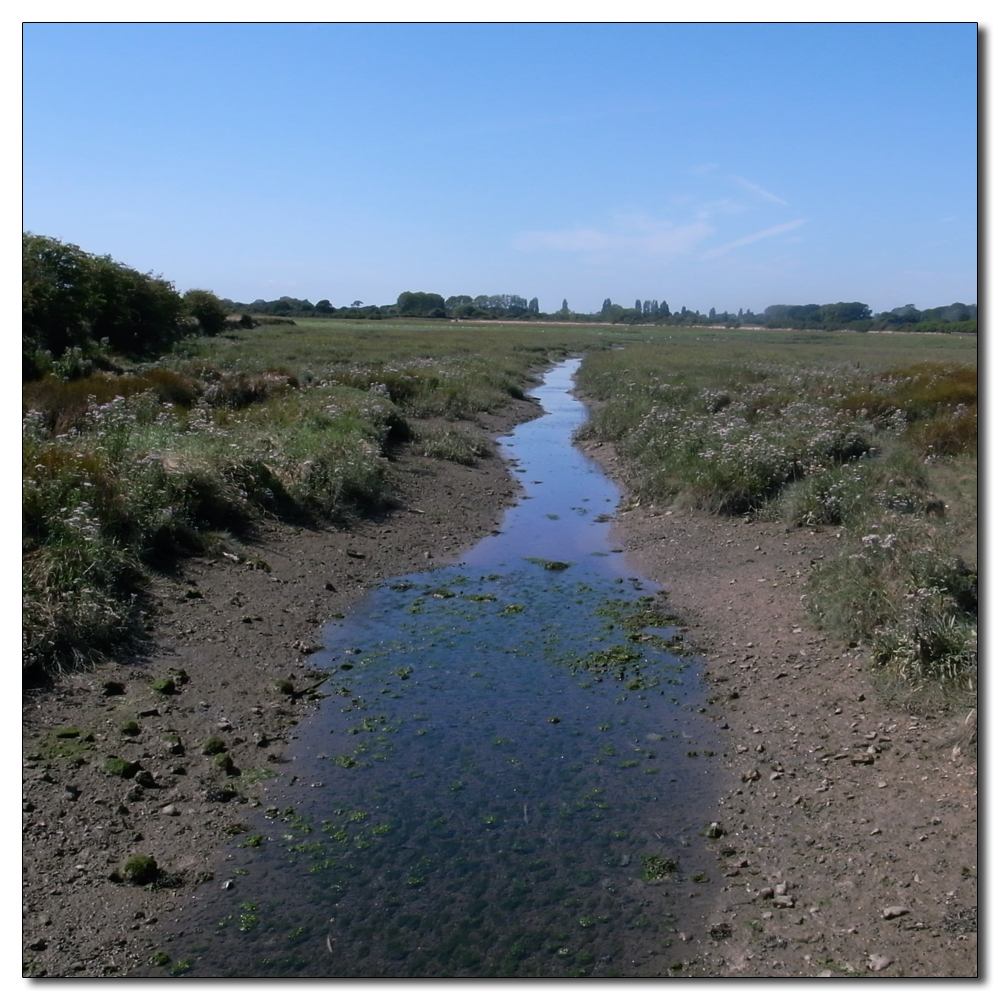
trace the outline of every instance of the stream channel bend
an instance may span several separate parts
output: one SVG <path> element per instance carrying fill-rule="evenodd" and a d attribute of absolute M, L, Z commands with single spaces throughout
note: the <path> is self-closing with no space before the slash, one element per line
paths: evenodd
<path fill-rule="evenodd" d="M 586 410 L 571 394 L 578 359 L 555 366 L 535 393 L 546 413 L 503 438 L 500 447 L 513 464 L 526 494 L 507 514 L 500 533 L 480 541 L 458 565 L 385 581 L 351 616 L 330 624 L 311 666 L 330 671 L 317 714 L 298 728 L 292 778 L 265 778 L 256 825 L 230 844 L 229 869 L 199 887 L 186 905 L 170 955 L 190 961 L 193 977 L 476 977 L 661 976 L 694 959 L 702 927 L 718 881 L 702 832 L 712 818 L 715 737 L 699 708 L 706 699 L 696 664 L 681 654 L 675 621 L 658 587 L 631 574 L 620 552 L 609 549 L 608 524 L 619 499 L 616 487 L 571 442 Z"/>

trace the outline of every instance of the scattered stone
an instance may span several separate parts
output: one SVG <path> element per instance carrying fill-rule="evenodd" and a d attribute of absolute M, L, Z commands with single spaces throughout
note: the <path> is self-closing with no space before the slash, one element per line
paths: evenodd
<path fill-rule="evenodd" d="M 165 806 L 160 810 L 161 814 L 169 816 L 175 816 L 180 815 L 180 810 L 176 804 L 171 803 Z"/>
<path fill-rule="evenodd" d="M 901 906 L 891 906 L 883 909 L 882 912 L 882 918 L 888 920 L 894 919 L 908 914 L 910 911 L 907 907 Z"/>
<path fill-rule="evenodd" d="M 867 965 L 870 970 L 875 972 L 882 971 L 893 964 L 894 959 L 888 956 L 871 953 Z"/>

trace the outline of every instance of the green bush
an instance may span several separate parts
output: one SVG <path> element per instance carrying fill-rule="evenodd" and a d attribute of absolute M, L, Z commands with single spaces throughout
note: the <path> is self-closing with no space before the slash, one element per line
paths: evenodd
<path fill-rule="evenodd" d="M 37 370 L 37 351 L 48 351 L 57 361 L 69 350 L 103 340 L 112 351 L 133 355 L 160 353 L 187 333 L 180 322 L 183 301 L 169 282 L 150 274 L 142 274 L 105 256 L 101 257 L 84 252 L 77 246 L 26 232 L 22 239 L 22 345 L 25 377 L 33 377 Z"/>
<path fill-rule="evenodd" d="M 214 336 L 226 329 L 227 321 L 227 310 L 219 298 L 209 291 L 198 289 L 191 289 L 184 293 L 182 300 L 186 314 L 196 319 L 202 332 L 209 336 Z"/>

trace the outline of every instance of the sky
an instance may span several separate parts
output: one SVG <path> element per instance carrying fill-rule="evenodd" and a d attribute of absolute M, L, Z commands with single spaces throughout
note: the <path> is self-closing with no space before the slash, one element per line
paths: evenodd
<path fill-rule="evenodd" d="M 878 312 L 912 302 L 919 308 L 977 300 L 977 26 L 972 22 L 851 24 L 375 24 L 27 23 L 23 37 L 23 227 L 166 277 L 181 291 L 198 286 L 241 302 L 281 297 L 386 304 L 404 290 L 537 297 L 543 310 L 597 311 L 605 298 L 630 306 L 637 298 L 666 301 L 671 309 L 763 310 L 769 304 L 861 300 Z"/>

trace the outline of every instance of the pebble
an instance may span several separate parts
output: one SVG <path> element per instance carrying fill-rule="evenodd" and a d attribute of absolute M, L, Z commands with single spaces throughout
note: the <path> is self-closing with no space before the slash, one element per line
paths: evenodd
<path fill-rule="evenodd" d="M 169 816 L 175 816 L 180 815 L 180 809 L 174 804 L 172 803 L 165 806 L 160 810 L 161 814 Z"/>
<path fill-rule="evenodd" d="M 907 914 L 911 911 L 903 906 L 891 906 L 883 909 L 882 914 L 882 918 L 888 920 L 893 919 Z"/>
<path fill-rule="evenodd" d="M 894 960 L 890 957 L 883 955 L 875 954 L 871 954 L 868 966 L 871 970 L 877 972 L 885 969 L 892 965 Z"/>

